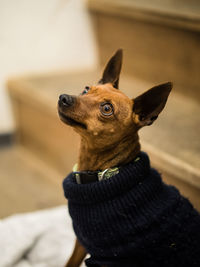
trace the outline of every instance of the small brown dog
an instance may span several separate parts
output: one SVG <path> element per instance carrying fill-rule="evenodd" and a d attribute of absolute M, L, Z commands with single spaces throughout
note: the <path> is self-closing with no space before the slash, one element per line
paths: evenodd
<path fill-rule="evenodd" d="M 122 62 L 122 51 L 120 48 L 110 60 L 106 66 L 101 79 L 97 85 L 85 88 L 79 97 L 64 94 L 59 97 L 58 108 L 59 115 L 61 120 L 68 125 L 72 126 L 81 137 L 81 142 L 78 166 L 78 171 L 89 171 L 94 172 L 100 170 L 105 170 L 117 166 L 122 166 L 134 160 L 140 151 L 140 145 L 138 135 L 138 131 L 141 127 L 152 124 L 157 118 L 159 114 L 163 109 L 165 105 L 172 86 L 170 82 L 162 84 L 152 88 L 134 99 L 130 99 L 122 92 L 118 90 L 118 85 Z M 74 251 L 66 266 L 69 267 L 79 267 L 86 254 L 86 250 L 77 240 L 75 246 Z M 82 183 L 87 183 L 87 176 L 84 182 L 84 177 Z"/>

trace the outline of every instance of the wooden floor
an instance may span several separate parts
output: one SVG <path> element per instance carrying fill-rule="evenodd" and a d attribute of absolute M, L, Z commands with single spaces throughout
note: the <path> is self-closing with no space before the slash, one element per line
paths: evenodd
<path fill-rule="evenodd" d="M 53 170 L 48 167 L 40 160 L 36 158 L 26 150 L 23 147 L 14 147 L 4 148 L 0 149 L 0 218 L 16 213 L 36 210 L 55 206 L 66 203 L 63 195 L 62 186 L 62 177 Z"/>

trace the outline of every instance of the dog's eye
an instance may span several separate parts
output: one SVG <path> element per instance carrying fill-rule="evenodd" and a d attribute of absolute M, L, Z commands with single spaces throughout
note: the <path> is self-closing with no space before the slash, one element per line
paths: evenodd
<path fill-rule="evenodd" d="M 108 102 L 104 103 L 101 103 L 100 108 L 101 113 L 105 116 L 111 116 L 112 115 L 114 111 L 113 106 L 111 103 L 106 103 Z"/>
<path fill-rule="evenodd" d="M 85 87 L 81 94 L 82 95 L 86 94 L 90 89 L 90 87 L 89 86 L 85 86 Z"/>

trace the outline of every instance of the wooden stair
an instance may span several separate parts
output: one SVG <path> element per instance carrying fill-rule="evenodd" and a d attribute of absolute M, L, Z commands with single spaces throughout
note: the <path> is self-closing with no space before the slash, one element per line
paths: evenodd
<path fill-rule="evenodd" d="M 44 209 L 63 204 L 66 204 L 62 188 L 62 176 L 54 169 L 49 165 L 44 163 L 43 158 L 36 157 L 36 155 L 29 150 L 22 146 L 16 145 L 0 149 L 0 167 L 1 173 L 0 186 L 1 190 L 0 199 L 0 218 L 16 213 L 28 212 L 40 209 Z"/>
<path fill-rule="evenodd" d="M 181 0 L 174 1 L 140 0 L 88 0 L 88 7 L 92 16 L 97 38 L 99 49 L 99 57 L 102 65 L 104 65 L 106 61 L 115 50 L 119 48 L 123 48 L 125 52 L 123 71 L 128 75 L 136 77 L 141 80 L 152 82 L 154 84 L 169 80 L 173 81 L 175 85 L 175 90 L 180 92 L 190 97 L 200 100 L 200 92 L 199 88 L 200 80 L 199 70 L 200 66 L 200 4 L 195 1 L 195 3 Z"/>

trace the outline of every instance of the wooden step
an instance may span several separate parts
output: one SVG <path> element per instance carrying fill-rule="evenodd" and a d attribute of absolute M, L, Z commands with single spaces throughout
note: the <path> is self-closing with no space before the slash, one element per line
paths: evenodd
<path fill-rule="evenodd" d="M 77 161 L 79 138 L 72 129 L 60 122 L 57 113 L 57 100 L 60 93 L 79 94 L 86 85 L 91 85 L 100 79 L 99 72 L 83 72 L 81 73 L 66 73 L 35 75 L 13 79 L 8 82 L 8 86 L 14 108 L 16 120 L 18 137 L 19 142 L 35 153 L 39 157 L 60 172 L 63 176 L 71 170 L 73 165 Z M 165 109 L 157 121 L 150 127 L 143 128 L 140 133 L 143 150 L 147 151 L 150 154 L 153 165 L 170 176 L 174 176 L 180 180 L 195 187 L 200 188 L 200 144 L 199 140 L 200 132 L 200 107 L 197 102 L 176 92 L 176 87 L 170 97 Z M 142 81 L 135 78 L 122 75 L 120 87 L 128 96 L 134 97 L 150 88 L 153 84 Z"/>
<path fill-rule="evenodd" d="M 1 190 L 0 199 L 0 218 L 16 213 L 27 212 L 51 207 L 66 203 L 63 193 L 62 186 L 62 177 L 59 172 L 51 168 L 51 166 L 44 164 L 43 160 L 23 147 L 21 146 L 9 146 L 11 147 L 0 149 L 0 167 L 1 173 L 0 186 Z"/>
<path fill-rule="evenodd" d="M 159 1 L 137 0 L 133 1 L 127 0 L 88 0 L 88 7 L 92 16 L 98 44 L 101 64 L 104 65 L 107 60 L 114 51 L 120 47 L 124 49 L 125 53 L 125 63 L 123 69 L 124 73 L 136 77 L 141 80 L 145 80 L 148 82 L 157 83 L 169 80 L 173 81 L 176 86 L 176 90 L 190 97 L 200 100 L 200 92 L 199 88 L 200 80 L 199 70 L 200 66 L 200 4 L 189 1 Z"/>

